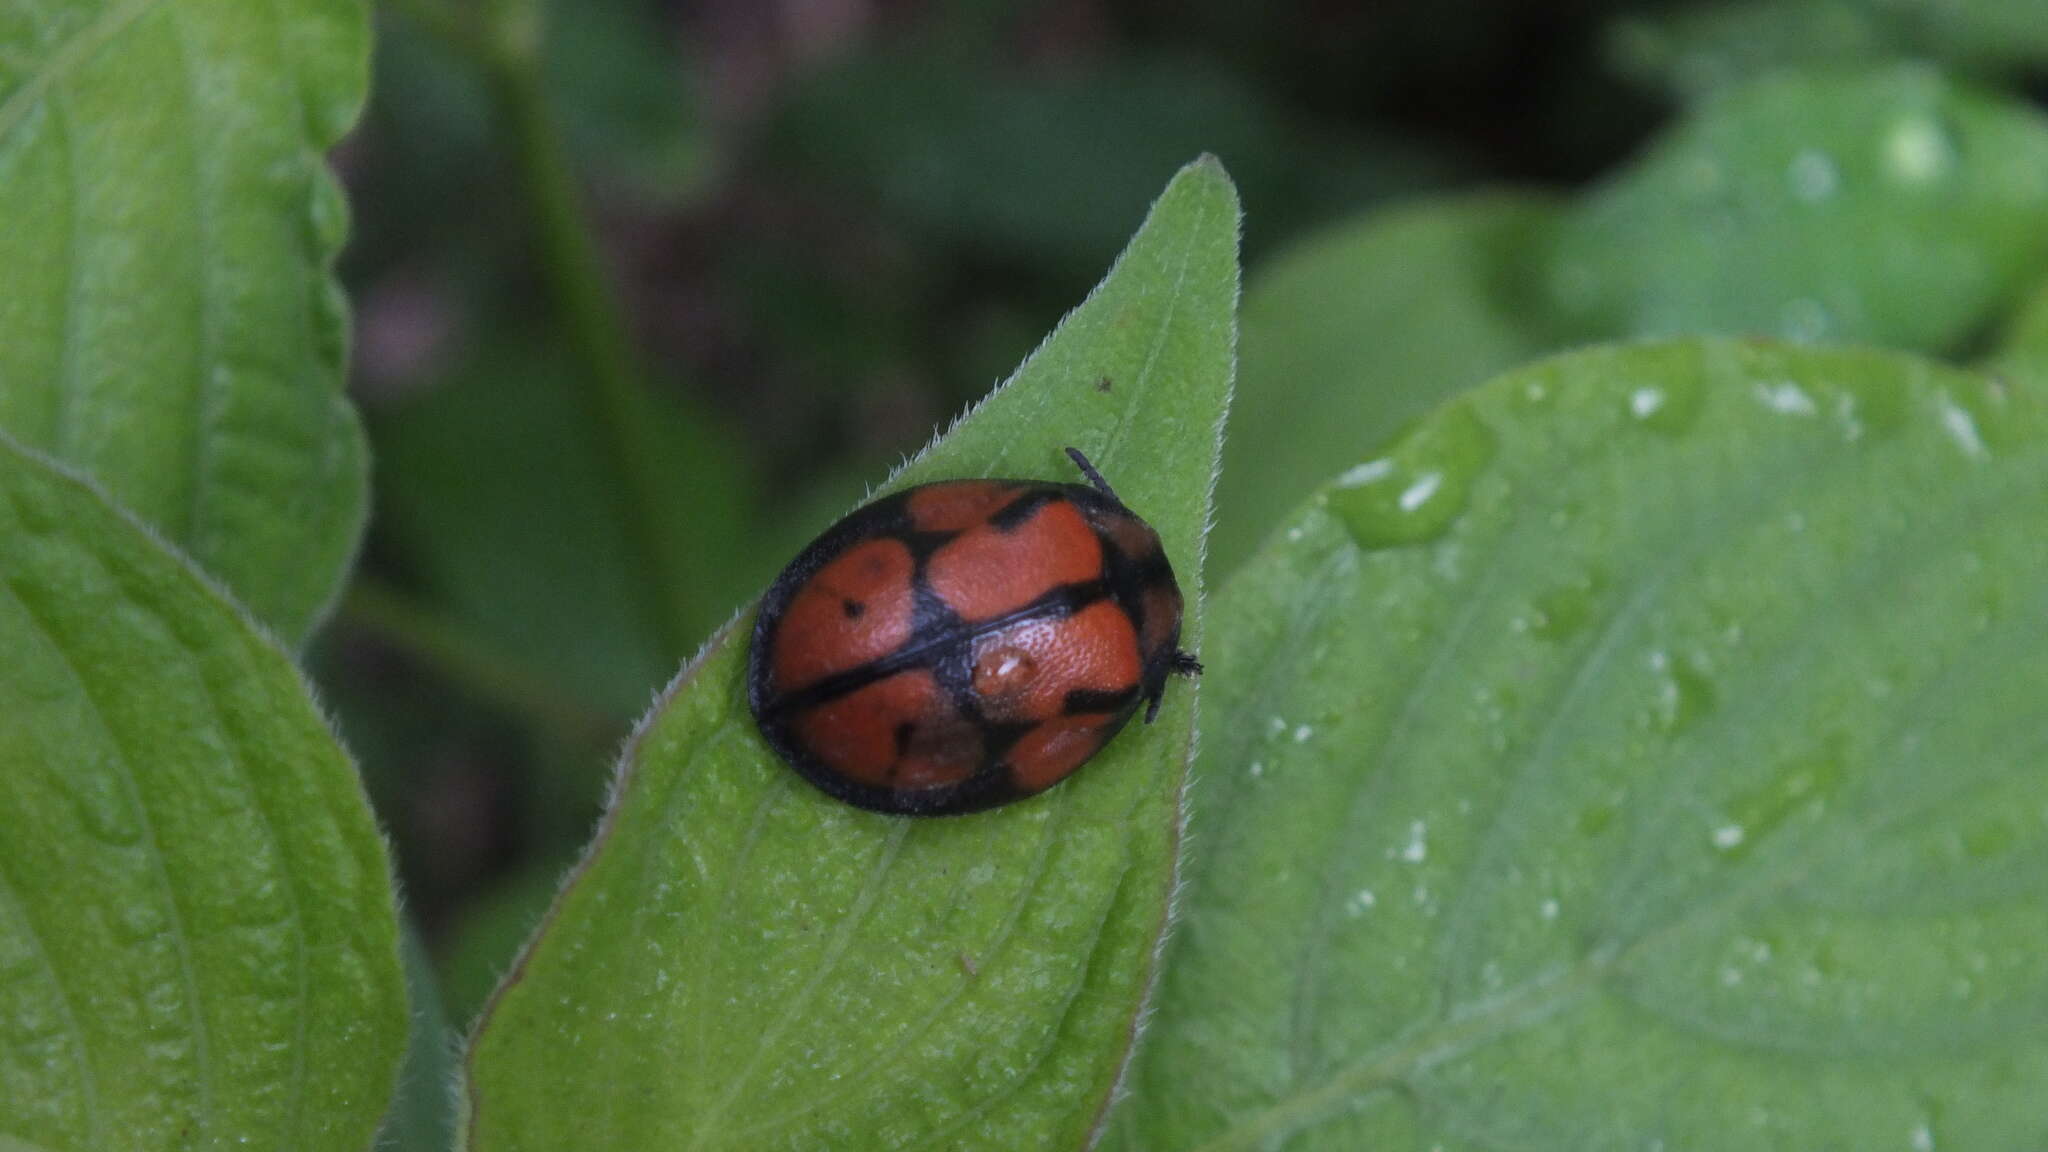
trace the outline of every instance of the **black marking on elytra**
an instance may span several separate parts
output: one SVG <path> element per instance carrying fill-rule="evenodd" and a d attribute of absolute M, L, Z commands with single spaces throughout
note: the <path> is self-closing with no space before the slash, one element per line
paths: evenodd
<path fill-rule="evenodd" d="M 854 691 L 910 668 L 927 667 L 939 675 L 950 658 L 957 663 L 971 690 L 972 642 L 981 636 L 1039 619 L 1066 618 L 1110 593 L 1102 581 L 1061 585 L 1014 611 L 973 623 L 965 622 L 923 583 L 921 576 L 914 590 L 912 635 L 901 647 L 872 661 L 838 672 L 778 696 L 755 701 L 756 713 L 772 716 L 792 714 Z"/>
<path fill-rule="evenodd" d="M 1048 486 L 1032 488 L 992 514 L 988 520 L 990 526 L 1000 532 L 1009 533 L 1030 521 L 1043 508 L 1062 499 L 1064 494 L 1059 488 Z"/>
<path fill-rule="evenodd" d="M 907 519 L 903 528 L 888 534 L 906 546 L 920 572 L 925 561 L 940 549 L 959 537 L 960 532 L 946 531 L 926 531 L 910 528 Z"/>
<path fill-rule="evenodd" d="M 931 589 L 921 563 L 918 569 L 914 603 L 915 632 L 905 647 L 922 646 L 929 652 L 927 663 L 939 687 L 956 711 L 969 725 L 986 725 L 972 683 L 972 629 Z"/>
<path fill-rule="evenodd" d="M 1133 684 L 1122 689 L 1111 691 L 1088 689 L 1072 689 L 1064 695 L 1062 709 L 1064 715 L 1071 715 L 1090 713 L 1115 713 L 1134 703 L 1140 690 L 1138 685 Z"/>
<path fill-rule="evenodd" d="M 1170 563 L 1162 550 L 1156 549 L 1140 557 L 1135 558 L 1134 567 L 1135 578 L 1143 587 L 1150 588 L 1176 584 Z"/>
<path fill-rule="evenodd" d="M 903 721 L 898 724 L 893 733 L 897 759 L 899 763 L 907 755 L 916 734 L 918 725 L 915 721 Z M 896 768 L 892 765 L 891 772 Z"/>
<path fill-rule="evenodd" d="M 1100 534 L 1105 542 L 1106 580 L 1112 590 L 1112 594 L 1125 612 L 1141 645 L 1148 625 L 1148 606 L 1145 592 L 1163 582 L 1172 584 L 1172 572 L 1162 550 L 1155 547 L 1136 557 L 1116 546 L 1108 531 Z M 1154 697 L 1163 685 L 1165 674 L 1161 666 L 1159 653 L 1143 651 L 1141 647 L 1141 684 L 1148 698 Z"/>
<path fill-rule="evenodd" d="M 844 616 L 849 619 L 858 619 L 864 614 L 866 605 L 858 600 L 848 598 L 843 600 L 842 609 Z"/>
<path fill-rule="evenodd" d="M 1008 760 L 1017 743 L 1038 725 L 1033 722 L 1006 722 L 984 721 L 986 742 L 982 761 L 979 767 L 979 772 L 1008 775 Z"/>
<path fill-rule="evenodd" d="M 908 649 L 936 642 L 937 638 L 950 636 L 964 629 L 964 621 L 931 587 L 929 573 L 930 552 L 918 556 L 914 564 L 911 580 L 912 604 L 911 631 L 902 648 Z"/>

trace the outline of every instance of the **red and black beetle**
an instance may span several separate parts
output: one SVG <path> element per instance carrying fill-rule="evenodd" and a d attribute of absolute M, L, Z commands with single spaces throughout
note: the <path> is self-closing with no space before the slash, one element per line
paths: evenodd
<path fill-rule="evenodd" d="M 769 587 L 756 620 L 748 670 L 749 705 L 768 743 L 808 781 L 839 800 L 870 810 L 908 815 L 948 815 L 979 811 L 1040 792 L 1068 776 L 1108 742 L 1144 703 L 1148 723 L 1157 713 L 1169 674 L 1199 672 L 1199 664 L 1177 648 L 1184 602 L 1156 531 L 1124 505 L 1081 452 L 1067 450 L 1090 484 L 1001 479 L 949 481 L 916 486 L 868 504 L 836 523 L 800 553 Z"/>

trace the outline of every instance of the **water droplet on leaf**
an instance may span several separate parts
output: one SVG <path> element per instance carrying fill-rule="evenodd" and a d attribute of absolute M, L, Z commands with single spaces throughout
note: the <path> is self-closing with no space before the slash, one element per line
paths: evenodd
<path fill-rule="evenodd" d="M 1387 455 L 1360 465 L 1339 477 L 1327 492 L 1327 502 L 1361 547 L 1376 549 L 1426 543 L 1443 535 L 1466 510 L 1472 487 L 1493 457 L 1493 435 L 1467 404 L 1449 407 L 1408 434 Z"/>
<path fill-rule="evenodd" d="M 1764 785 L 1741 794 L 1725 806 L 1729 824 L 1743 828 L 1745 833 L 1735 844 L 1721 845 L 1717 834 L 1716 844 L 1739 856 L 1781 827 L 1787 820 L 1803 811 L 1815 811 L 1826 805 L 1840 787 L 1847 774 L 1845 742 L 1838 736 L 1825 742 L 1819 750 L 1784 761 Z"/>

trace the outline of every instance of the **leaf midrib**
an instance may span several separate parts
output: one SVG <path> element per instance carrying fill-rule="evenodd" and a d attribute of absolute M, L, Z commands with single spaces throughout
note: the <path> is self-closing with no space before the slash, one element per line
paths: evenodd
<path fill-rule="evenodd" d="M 800 989 L 786 1002 L 781 1013 L 770 1026 L 761 1031 L 753 1054 L 730 1080 L 724 1094 L 702 1115 L 688 1149 L 693 1152 L 727 1133 L 721 1122 L 786 1031 L 798 1021 L 806 1007 L 853 944 L 854 939 L 870 908 L 883 890 L 886 877 L 895 864 L 911 825 L 906 819 L 895 824 L 881 842 L 876 860 L 869 867 L 861 889 L 846 914 L 840 919 L 816 967 Z"/>
<path fill-rule="evenodd" d="M 1150 347 L 1132 388 L 1134 394 L 1130 402 L 1122 407 L 1100 454 L 1105 460 L 1113 460 L 1134 413 L 1139 409 L 1144 395 L 1149 391 L 1157 361 L 1166 344 L 1184 294 L 1184 287 L 1194 251 L 1202 234 L 1209 207 L 1205 200 L 1196 199 L 1192 221 L 1186 227 L 1186 241 L 1181 247 L 1178 267 Z M 1214 479 L 1213 465 L 1209 485 L 1204 485 L 1205 496 Z"/>
<path fill-rule="evenodd" d="M 924 1036 L 974 985 L 964 980 L 933 1005 L 929 1013 L 908 1028 L 889 1051 L 869 1059 L 861 1070 L 837 1086 L 831 1094 L 814 1099 L 800 1108 L 737 1130 L 736 1136 L 758 1138 L 761 1134 L 786 1128 L 795 1121 L 814 1114 L 864 1088 L 868 1081 L 894 1062 L 895 1058 Z M 992 958 L 1006 946 L 1022 918 L 1022 913 L 1045 880 L 1047 859 L 1061 824 L 1062 807 L 1049 815 L 1040 834 L 1029 871 L 1029 880 L 1018 885 L 1017 892 L 982 956 Z M 1051 801 L 1059 802 L 1066 793 L 1056 793 Z"/>
<path fill-rule="evenodd" d="M 1111 898 L 1106 900 L 1091 930 L 1086 949 L 1087 960 L 1078 967 L 1076 976 L 1061 1002 L 1057 1019 L 1047 1031 L 1045 1041 L 1031 1059 L 1002 1085 L 986 1094 L 981 1100 L 966 1108 L 948 1122 L 926 1134 L 922 1140 L 904 1151 L 911 1152 L 949 1147 L 940 1143 L 978 1120 L 991 1109 L 1007 1099 L 1016 1086 L 1030 1081 L 1059 1050 L 1067 1026 L 1088 984 L 1089 973 L 1098 969 L 1097 958 L 1101 953 L 1108 926 L 1118 902 L 1114 893 L 1120 892 L 1133 867 L 1133 860 L 1127 854 Z"/>

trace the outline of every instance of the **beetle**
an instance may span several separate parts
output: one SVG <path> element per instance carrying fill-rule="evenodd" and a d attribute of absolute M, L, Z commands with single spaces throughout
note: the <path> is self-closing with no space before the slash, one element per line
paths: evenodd
<path fill-rule="evenodd" d="M 936 817 L 980 811 L 1039 793 L 1066 778 L 1110 741 L 1143 705 L 1148 724 L 1157 715 L 1169 676 L 1198 674 L 1201 665 L 1179 646 L 1184 601 L 1157 532 L 1124 504 L 1082 452 L 1066 449 L 1088 484 L 1016 479 L 954 480 L 916 486 L 864 505 L 826 530 L 786 567 L 765 593 L 754 625 L 747 678 L 748 704 L 767 743 L 808 782 L 841 801 L 876 812 Z"/>

